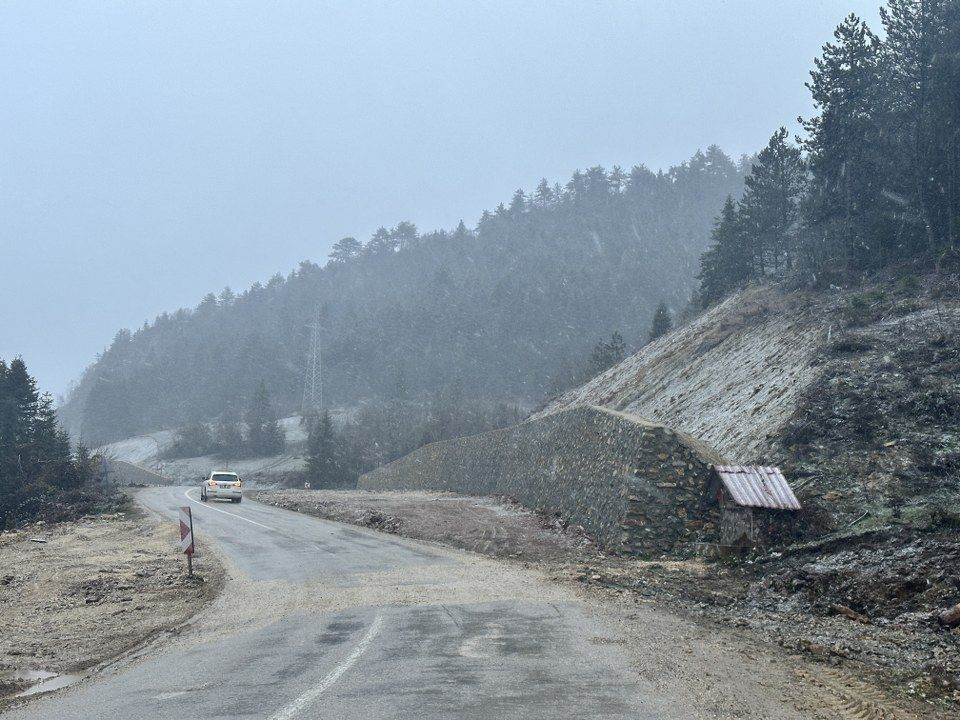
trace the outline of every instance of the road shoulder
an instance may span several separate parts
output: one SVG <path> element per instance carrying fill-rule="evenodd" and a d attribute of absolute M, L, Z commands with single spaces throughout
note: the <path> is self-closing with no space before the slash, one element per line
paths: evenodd
<path fill-rule="evenodd" d="M 0 709 L 18 701 L 14 697 L 25 689 L 47 690 L 93 673 L 98 667 L 187 622 L 204 604 L 216 596 L 224 583 L 224 568 L 212 553 L 197 558 L 195 579 L 187 578 L 184 558 L 177 550 L 177 526 L 131 505 L 125 512 L 48 525 L 36 524 L 0 535 L 0 639 Z"/>
<path fill-rule="evenodd" d="M 281 508 L 494 557 L 516 571 L 533 570 L 587 604 L 610 625 L 619 628 L 619 635 L 639 674 L 676 698 L 696 692 L 695 705 L 708 717 L 777 717 L 766 714 L 779 704 L 793 705 L 804 718 L 960 718 L 954 708 L 903 697 L 903 688 L 861 663 L 840 663 L 837 654 L 828 654 L 825 661 L 813 654 L 776 644 L 729 611 L 727 620 L 721 613 L 705 613 L 709 604 L 675 591 L 677 582 L 701 588 L 708 595 L 711 586 L 704 572 L 725 573 L 723 568 L 710 569 L 695 561 L 649 563 L 608 557 L 591 545 L 576 528 L 562 528 L 556 521 L 496 500 L 431 493 L 278 490 L 256 492 L 257 500 Z M 631 584 L 609 582 L 609 576 L 623 572 L 629 565 Z M 800 632 L 812 620 L 795 614 L 794 623 Z"/>

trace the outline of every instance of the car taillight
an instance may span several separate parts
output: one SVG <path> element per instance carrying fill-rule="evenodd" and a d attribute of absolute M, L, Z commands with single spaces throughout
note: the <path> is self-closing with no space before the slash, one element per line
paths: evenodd
<path fill-rule="evenodd" d="M 239 481 L 237 481 L 233 483 L 233 487 L 237 487 L 237 488 L 241 487 L 241 481 L 237 480 Z"/>
<path fill-rule="evenodd" d="M 211 487 L 216 487 L 217 485 L 216 481 L 215 481 L 211 479 L 211 480 L 208 481 L 208 485 Z"/>

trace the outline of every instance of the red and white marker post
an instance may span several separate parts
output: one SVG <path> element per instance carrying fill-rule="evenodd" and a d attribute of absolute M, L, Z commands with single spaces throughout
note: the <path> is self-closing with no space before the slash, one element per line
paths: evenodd
<path fill-rule="evenodd" d="M 195 550 L 193 536 L 192 514 L 190 506 L 181 506 L 179 510 L 180 540 L 180 551 L 187 555 L 188 567 L 188 574 L 192 577 L 192 556 Z"/>

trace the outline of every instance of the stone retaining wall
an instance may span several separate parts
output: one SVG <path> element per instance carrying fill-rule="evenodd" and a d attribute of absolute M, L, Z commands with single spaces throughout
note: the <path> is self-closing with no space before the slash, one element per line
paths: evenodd
<path fill-rule="evenodd" d="M 615 551 L 644 554 L 675 552 L 680 546 L 715 530 L 715 515 L 703 509 L 702 500 L 709 474 L 709 465 L 724 462 L 715 451 L 681 432 L 605 408 L 584 405 L 489 433 L 431 444 L 361 477 L 357 487 L 375 490 L 428 489 L 479 495 L 505 495 L 532 509 L 561 516 L 571 524 L 584 526 L 602 546 Z"/>

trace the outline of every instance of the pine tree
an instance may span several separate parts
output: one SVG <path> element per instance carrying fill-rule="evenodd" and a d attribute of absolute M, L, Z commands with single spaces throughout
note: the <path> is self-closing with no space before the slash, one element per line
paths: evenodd
<path fill-rule="evenodd" d="M 697 277 L 700 281 L 699 300 L 702 307 L 707 307 L 725 297 L 732 291 L 740 288 L 753 277 L 753 261 L 748 236 L 744 229 L 742 218 L 732 198 L 728 197 L 718 218 L 711 236 L 712 244 L 701 257 L 701 270 Z"/>
<path fill-rule="evenodd" d="M 48 393 L 43 393 L 40 397 L 38 402 L 33 442 L 34 450 L 33 455 L 38 463 L 53 463 L 58 464 L 68 460 L 70 455 L 70 448 L 69 439 L 60 427 L 52 396 Z"/>
<path fill-rule="evenodd" d="M 823 246 L 819 251 L 821 268 L 835 262 L 851 272 L 882 264 L 888 243 L 881 235 L 891 224 L 879 222 L 882 211 L 882 183 L 879 139 L 881 131 L 877 122 L 879 57 L 879 40 L 856 15 L 851 14 L 834 30 L 835 43 L 824 44 L 822 57 L 816 59 L 808 86 L 819 115 L 803 122 L 808 135 L 804 145 L 809 155 L 814 188 L 808 205 L 809 221 L 819 230 L 812 239 Z"/>
<path fill-rule="evenodd" d="M 419 237 L 418 231 L 416 225 L 408 221 L 402 221 L 390 231 L 391 239 L 396 250 L 401 250 L 415 244 Z"/>
<path fill-rule="evenodd" d="M 325 411 L 313 428 L 310 433 L 308 441 L 306 476 L 314 487 L 340 487 L 346 479 L 347 473 L 344 464 L 344 457 L 342 444 L 334 431 L 332 422 L 329 412 Z"/>
<path fill-rule="evenodd" d="M 247 432 L 247 446 L 252 454 L 259 455 L 272 455 L 279 454 L 284 449 L 284 436 L 278 422 L 277 415 L 269 396 L 265 381 L 261 380 L 254 395 L 246 416 Z"/>
<path fill-rule="evenodd" d="M 220 293 L 218 297 L 218 305 L 222 307 L 228 307 L 234 303 L 236 299 L 236 296 L 229 286 L 225 286 Z"/>
<path fill-rule="evenodd" d="M 330 260 L 334 263 L 342 264 L 350 261 L 358 257 L 362 254 L 363 246 L 359 241 L 352 237 L 345 237 L 334 244 L 329 255 Z"/>
<path fill-rule="evenodd" d="M 380 227 L 375 232 L 364 248 L 365 253 L 369 255 L 389 254 L 397 251 L 397 241 L 386 228 Z"/>
<path fill-rule="evenodd" d="M 215 427 L 213 435 L 213 446 L 218 453 L 226 457 L 238 457 L 244 453 L 245 445 L 242 424 L 233 408 L 228 408 L 221 415 Z"/>
<path fill-rule="evenodd" d="M 22 464 L 31 448 L 36 425 L 39 397 L 35 380 L 29 374 L 22 358 L 17 357 L 10 364 L 5 378 L 6 390 L 15 418 L 11 438 L 14 451 L 19 457 L 18 462 Z"/>
<path fill-rule="evenodd" d="M 17 454 L 15 438 L 19 421 L 16 404 L 9 389 L 9 369 L 4 360 L 0 359 L 0 496 L 9 491 L 8 485 L 12 483 L 17 465 Z"/>
<path fill-rule="evenodd" d="M 523 190 L 521 189 L 517 189 L 514 194 L 509 205 L 508 212 L 511 216 L 516 217 L 520 216 L 525 212 L 527 205 L 527 200 Z"/>
<path fill-rule="evenodd" d="M 554 191 L 548 182 L 546 178 L 542 178 L 534 191 L 532 201 L 533 205 L 538 208 L 547 208 L 552 206 L 556 198 Z"/>
<path fill-rule="evenodd" d="M 655 311 L 648 339 L 651 342 L 672 330 L 673 323 L 671 315 L 665 302 L 661 301 Z"/>
<path fill-rule="evenodd" d="M 942 250 L 956 254 L 960 251 L 960 0 L 948 0 L 943 9 L 942 33 L 938 51 L 931 61 L 930 79 L 929 141 L 925 147 L 925 167 L 929 169 L 924 178 L 927 184 L 927 196 L 932 207 L 930 220 Z"/>
<path fill-rule="evenodd" d="M 788 143 L 788 131 L 781 126 L 752 164 L 750 173 L 745 179 L 745 192 L 739 206 L 745 234 L 745 250 L 751 254 L 751 274 L 759 276 L 791 269 L 793 264 L 793 251 L 800 213 L 800 204 L 805 187 L 805 166 L 800 149 Z"/>
<path fill-rule="evenodd" d="M 900 216 L 914 232 L 904 240 L 925 244 L 930 251 L 935 248 L 937 235 L 945 230 L 938 212 L 937 159 L 942 156 L 942 148 L 934 145 L 934 116 L 933 59 L 943 52 L 947 27 L 946 0 L 888 0 L 887 6 L 879 9 L 885 33 L 880 52 L 882 100 L 884 179 L 885 190 L 901 202 Z"/>
<path fill-rule="evenodd" d="M 599 341 L 594 348 L 591 357 L 591 365 L 594 372 L 599 373 L 620 362 L 625 357 L 626 351 L 626 346 L 622 335 L 616 330 L 611 336 L 609 341 Z"/>
<path fill-rule="evenodd" d="M 8 365 L 0 359 L 0 529 L 17 522 L 29 519 L 49 508 L 55 508 L 59 515 L 79 498 L 74 494 L 64 497 L 62 490 L 77 490 L 89 481 L 99 463 L 99 458 L 90 456 L 84 448 L 72 457 L 69 438 L 59 425 L 51 396 L 47 392 L 39 396 L 34 378 L 29 373 L 23 360 L 18 357 Z"/>

